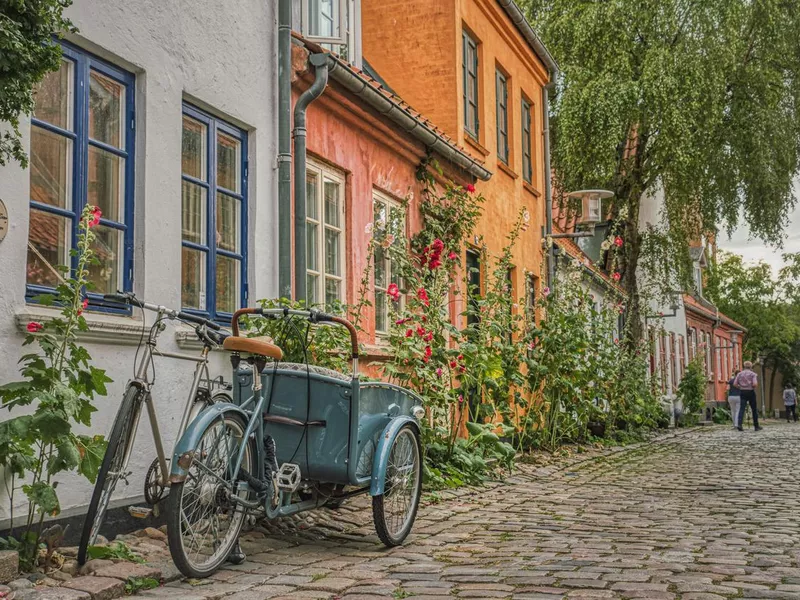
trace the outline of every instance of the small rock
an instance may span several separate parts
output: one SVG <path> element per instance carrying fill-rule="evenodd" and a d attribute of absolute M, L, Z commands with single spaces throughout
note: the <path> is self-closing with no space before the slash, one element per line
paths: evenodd
<path fill-rule="evenodd" d="M 30 573 L 27 577 L 28 580 L 34 584 L 36 584 L 40 581 L 41 581 L 48 578 L 43 573 L 35 572 L 34 573 Z"/>
<path fill-rule="evenodd" d="M 164 541 L 167 539 L 167 535 L 159 530 L 151 527 L 148 527 L 143 530 L 147 537 L 153 540 Z"/>
<path fill-rule="evenodd" d="M 163 526 L 159 527 L 159 531 L 160 531 L 166 535 L 168 533 L 166 525 L 161 525 Z"/>
<path fill-rule="evenodd" d="M 67 581 L 72 579 L 72 575 L 63 571 L 55 571 L 51 573 L 50 572 L 49 577 L 57 581 Z"/>
<path fill-rule="evenodd" d="M 78 546 L 68 546 L 66 547 L 60 547 L 58 550 L 59 553 L 66 557 L 73 558 L 77 557 L 78 553 Z"/>
<path fill-rule="evenodd" d="M 101 535 L 97 535 L 96 541 L 94 545 L 107 545 L 110 541 L 105 537 Z"/>
<path fill-rule="evenodd" d="M 76 560 L 65 560 L 65 561 L 61 568 L 61 571 L 68 574 L 73 576 L 76 575 L 79 569 L 79 566 Z"/>
<path fill-rule="evenodd" d="M 5 550 L 7 551 L 0 551 L 0 583 L 4 583 L 13 580 L 18 576 L 19 568 L 19 556 L 17 551 Z"/>
<path fill-rule="evenodd" d="M 21 578 L 12 581 L 8 583 L 8 587 L 9 587 L 13 590 L 20 590 L 32 588 L 34 587 L 34 583 L 28 579 Z"/>
<path fill-rule="evenodd" d="M 85 565 L 79 569 L 79 574 L 84 575 L 91 573 L 99 569 L 113 565 L 114 563 L 113 561 L 104 559 L 93 559 L 88 561 Z"/>
<path fill-rule="evenodd" d="M 123 582 L 117 579 L 102 577 L 87 576 L 75 578 L 64 584 L 65 588 L 81 591 L 90 594 L 93 600 L 110 600 L 124 595 L 125 589 Z"/>
<path fill-rule="evenodd" d="M 63 581 L 55 579 L 51 577 L 45 577 L 37 582 L 37 587 L 44 588 L 59 587 Z"/>

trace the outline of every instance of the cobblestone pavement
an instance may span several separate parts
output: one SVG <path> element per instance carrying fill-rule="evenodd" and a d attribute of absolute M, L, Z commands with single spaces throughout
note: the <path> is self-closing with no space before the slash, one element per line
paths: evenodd
<path fill-rule="evenodd" d="M 248 532 L 244 546 L 249 555 L 245 564 L 223 570 L 202 586 L 178 581 L 140 596 L 200 599 L 225 597 L 241 600 L 296 598 L 360 600 L 417 597 L 423 600 L 463 598 L 567 599 L 627 598 L 713 600 L 724 598 L 800 598 L 800 482 L 795 462 L 800 441 L 800 425 L 771 424 L 761 432 L 736 432 L 721 427 L 665 437 L 655 442 L 591 458 L 580 458 L 547 467 L 523 466 L 501 485 L 460 494 L 422 508 L 410 540 L 402 548 L 384 550 L 371 528 L 371 515 L 365 502 L 336 512 L 324 510 L 283 525 L 284 535 L 266 535 L 260 531 Z"/>

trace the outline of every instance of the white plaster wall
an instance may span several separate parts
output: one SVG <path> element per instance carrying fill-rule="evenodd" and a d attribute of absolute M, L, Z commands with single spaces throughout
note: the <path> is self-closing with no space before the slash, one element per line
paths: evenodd
<path fill-rule="evenodd" d="M 66 13 L 81 32 L 68 38 L 77 45 L 136 74 L 135 293 L 143 299 L 176 308 L 180 306 L 181 172 L 181 111 L 184 98 L 248 131 L 249 166 L 248 231 L 250 302 L 277 294 L 277 179 L 276 175 L 277 131 L 277 87 L 276 3 L 259 0 L 241 0 L 234 4 L 209 0 L 134 1 L 124 0 L 76 0 Z M 17 318 L 31 312 L 40 316 L 45 308 L 27 307 L 24 300 L 29 188 L 29 174 L 17 165 L 0 167 L 0 197 L 8 207 L 10 231 L 0 246 L 0 382 L 15 381 L 23 336 L 18 331 Z M 108 397 L 97 399 L 92 433 L 108 434 L 126 382 L 132 376 L 135 347 L 121 335 L 115 341 L 87 344 L 97 366 L 105 369 L 114 380 Z M 154 395 L 167 450 L 171 449 L 193 371 L 194 364 L 158 359 Z M 156 454 L 144 417 L 130 467 L 134 471 L 129 487 L 117 491 L 117 500 L 141 496 L 144 472 Z M 87 504 L 93 487 L 85 479 L 59 475 L 59 497 L 65 514 L 76 512 Z M 138 322 L 139 314 L 131 318 L 89 316 L 90 322 L 102 322 L 113 327 Z M 164 350 L 179 351 L 173 327 L 161 336 Z M 227 374 L 229 367 L 222 354 L 216 355 L 212 375 Z M 8 503 L 0 486 L 0 521 L 8 517 Z M 30 124 L 22 123 L 27 148 Z"/>

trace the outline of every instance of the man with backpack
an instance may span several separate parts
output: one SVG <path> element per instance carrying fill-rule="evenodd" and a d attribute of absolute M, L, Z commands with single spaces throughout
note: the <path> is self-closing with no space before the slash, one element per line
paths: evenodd
<path fill-rule="evenodd" d="M 756 396 L 756 390 L 758 383 L 758 376 L 752 369 L 752 361 L 745 361 L 743 370 L 738 373 L 733 382 L 733 387 L 740 389 L 741 403 L 738 424 L 738 431 L 744 431 L 742 426 L 746 409 L 749 403 L 753 418 L 754 430 L 758 431 L 762 429 L 759 425 L 758 420 L 758 414 Z"/>

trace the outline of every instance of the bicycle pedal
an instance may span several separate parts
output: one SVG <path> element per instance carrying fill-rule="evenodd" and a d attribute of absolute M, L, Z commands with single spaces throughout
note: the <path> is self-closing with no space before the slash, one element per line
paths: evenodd
<path fill-rule="evenodd" d="M 285 463 L 280 466 L 277 475 L 277 487 L 282 491 L 293 492 L 297 490 L 301 481 L 301 473 L 299 465 L 289 463 Z"/>
<path fill-rule="evenodd" d="M 140 519 L 144 519 L 148 517 L 152 514 L 153 510 L 152 508 L 148 507 L 128 506 L 128 512 L 132 517 Z"/>

